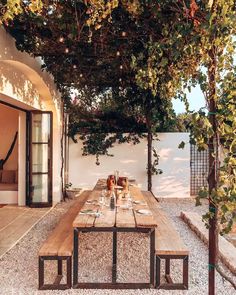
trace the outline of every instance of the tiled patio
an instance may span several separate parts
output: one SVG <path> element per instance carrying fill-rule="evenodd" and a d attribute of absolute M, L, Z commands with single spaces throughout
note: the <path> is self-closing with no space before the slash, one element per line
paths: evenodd
<path fill-rule="evenodd" d="M 33 208 L 13 206 L 6 206 L 0 207 L 0 258 L 16 244 L 33 226 L 51 210 L 51 208 Z"/>

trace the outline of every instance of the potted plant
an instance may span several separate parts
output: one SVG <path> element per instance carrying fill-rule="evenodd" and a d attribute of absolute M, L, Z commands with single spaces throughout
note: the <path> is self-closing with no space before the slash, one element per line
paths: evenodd
<path fill-rule="evenodd" d="M 73 189 L 72 184 L 71 182 L 66 184 L 65 185 L 66 195 L 69 199 L 73 199 L 74 198 L 79 194 L 80 190 L 79 188 L 74 188 Z"/>

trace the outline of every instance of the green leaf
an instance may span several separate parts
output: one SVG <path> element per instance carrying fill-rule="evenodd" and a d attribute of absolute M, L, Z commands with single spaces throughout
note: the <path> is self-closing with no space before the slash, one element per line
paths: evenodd
<path fill-rule="evenodd" d="M 184 149 L 185 145 L 185 142 L 183 140 L 178 146 L 179 149 Z"/>

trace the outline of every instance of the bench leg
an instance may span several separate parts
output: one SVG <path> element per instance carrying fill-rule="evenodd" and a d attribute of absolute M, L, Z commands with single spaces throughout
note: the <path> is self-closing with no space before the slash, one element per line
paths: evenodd
<path fill-rule="evenodd" d="M 173 290 L 177 289 L 181 290 L 187 290 L 188 288 L 188 256 L 176 255 L 157 255 L 156 258 L 156 288 L 159 289 Z M 183 262 L 183 278 L 182 283 L 174 283 L 171 277 L 170 272 L 170 263 L 171 259 L 181 259 Z M 165 259 L 165 276 L 167 283 L 161 284 L 160 280 L 161 278 L 161 259 Z"/>
<path fill-rule="evenodd" d="M 161 273 L 161 258 L 158 256 L 156 256 L 156 288 L 159 289 L 161 285 L 160 281 Z"/>
<path fill-rule="evenodd" d="M 41 290 L 43 288 L 44 284 L 44 259 L 41 257 L 39 257 L 39 290 Z"/>
<path fill-rule="evenodd" d="M 62 260 L 59 259 L 58 262 L 58 275 L 62 275 Z"/>
<path fill-rule="evenodd" d="M 170 275 L 170 260 L 171 259 L 167 258 L 165 260 L 165 277 L 166 279 L 169 284 L 173 284 L 173 282 Z"/>
<path fill-rule="evenodd" d="M 72 288 L 72 258 L 71 256 L 67 258 L 67 284 L 68 288 Z"/>
<path fill-rule="evenodd" d="M 184 256 L 186 257 L 183 260 L 183 285 L 184 285 L 187 290 L 188 288 L 188 279 L 189 273 L 188 275 L 189 260 L 188 256 Z"/>
<path fill-rule="evenodd" d="M 72 284 L 72 278 L 71 274 L 72 268 L 72 257 L 70 256 L 65 256 L 61 257 L 57 256 L 40 256 L 39 259 L 39 290 L 63 290 L 71 288 Z M 45 269 L 44 261 L 47 260 L 57 261 L 57 275 L 55 281 L 51 284 L 45 284 L 44 281 L 44 267 Z M 67 268 L 66 273 L 66 284 L 62 284 L 60 283 L 63 276 L 63 267 L 62 269 L 63 264 L 62 264 L 65 259 Z"/>

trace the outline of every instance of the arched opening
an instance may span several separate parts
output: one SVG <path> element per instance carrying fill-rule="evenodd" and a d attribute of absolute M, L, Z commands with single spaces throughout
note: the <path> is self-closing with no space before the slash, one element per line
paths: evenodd
<path fill-rule="evenodd" d="M 51 78 L 48 74 L 42 74 L 42 76 L 34 69 L 19 61 L 9 60 L 4 60 L 0 62 L 0 101 L 1 105 L 5 105 L 9 112 L 14 109 L 18 117 L 17 123 L 18 139 L 17 145 L 18 151 L 17 165 L 15 170 L 17 175 L 18 194 L 12 200 L 8 199 L 11 203 L 17 201 L 17 205 L 49 206 L 61 200 L 61 190 L 60 171 L 61 163 L 60 142 L 61 136 L 60 131 L 61 127 L 60 104 L 58 101 L 58 94 Z M 48 137 L 46 142 L 40 141 L 46 133 Z M 4 127 L 8 130 L 8 118 L 4 123 Z M 50 126 L 50 127 L 47 131 L 45 126 Z M 46 164 L 49 167 L 45 170 Z M 0 202 L 1 204 L 1 192 L 0 194 Z M 8 195 L 5 191 L 4 196 Z M 50 134 L 47 132 L 50 128 Z M 36 142 L 33 140 L 37 138 Z"/>

